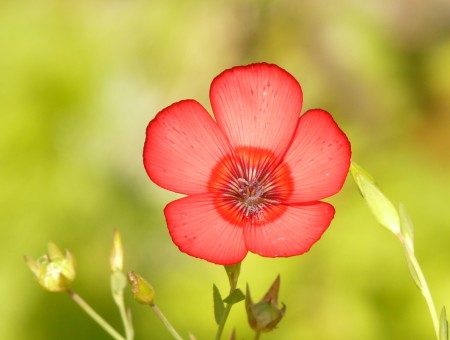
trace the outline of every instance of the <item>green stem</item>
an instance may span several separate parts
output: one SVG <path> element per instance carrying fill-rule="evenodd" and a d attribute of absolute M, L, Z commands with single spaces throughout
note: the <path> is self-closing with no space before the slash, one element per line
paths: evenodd
<path fill-rule="evenodd" d="M 398 236 L 404 248 L 406 255 L 416 274 L 416 277 L 419 282 L 419 288 L 426 301 L 432 320 L 436 335 L 437 339 L 439 340 L 439 320 L 433 300 L 428 286 L 424 275 L 413 251 L 404 241 L 403 237 L 400 233 Z"/>
<path fill-rule="evenodd" d="M 133 326 L 131 320 L 131 315 L 127 315 L 124 299 L 123 291 L 126 286 L 126 277 L 122 271 L 116 270 L 111 275 L 111 288 L 113 299 L 118 307 L 122 321 L 126 336 L 126 340 L 133 340 L 134 336 L 134 331 Z"/>
<path fill-rule="evenodd" d="M 111 326 L 91 307 L 77 294 L 70 288 L 67 292 L 76 303 L 98 324 L 112 337 L 117 340 L 127 340 Z"/>
<path fill-rule="evenodd" d="M 233 293 L 237 286 L 237 283 L 240 272 L 240 263 L 238 264 L 229 266 L 225 266 L 225 269 L 227 273 L 229 281 L 230 287 L 229 297 L 232 293 Z M 228 317 L 230 312 L 233 305 L 233 303 L 227 303 L 219 325 L 216 333 L 215 340 L 220 340 Z"/>
<path fill-rule="evenodd" d="M 229 314 L 231 310 L 233 304 L 228 303 L 226 306 L 226 307 L 222 316 L 222 318 L 217 331 L 215 339 L 217 340 L 221 339 L 222 334 Z"/>
<path fill-rule="evenodd" d="M 183 340 L 183 339 L 177 332 L 157 306 L 154 304 L 149 305 L 158 317 L 164 324 L 173 337 L 177 340 Z"/>
<path fill-rule="evenodd" d="M 259 340 L 261 335 L 261 331 L 256 331 L 255 334 L 254 340 Z"/>
<path fill-rule="evenodd" d="M 121 291 L 114 294 L 114 299 L 119 309 L 121 317 L 125 331 L 127 340 L 133 340 L 134 336 L 134 331 L 133 327 L 131 323 L 131 316 L 127 314 L 124 302 L 123 291 Z"/>

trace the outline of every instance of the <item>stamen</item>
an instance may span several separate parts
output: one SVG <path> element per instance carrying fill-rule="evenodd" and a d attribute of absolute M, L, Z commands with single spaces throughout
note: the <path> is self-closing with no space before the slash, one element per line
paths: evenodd
<path fill-rule="evenodd" d="M 264 208 L 267 203 L 275 203 L 275 201 L 265 198 L 264 195 L 266 192 L 265 187 L 262 185 L 260 183 L 256 177 L 248 177 L 251 179 L 247 180 L 246 178 L 239 177 L 241 178 L 237 178 L 235 187 L 239 188 L 237 189 L 234 196 L 237 200 L 237 206 L 242 210 L 243 214 L 246 218 L 250 218 L 263 219 L 263 214 Z M 248 172 L 254 172 L 254 170 Z"/>

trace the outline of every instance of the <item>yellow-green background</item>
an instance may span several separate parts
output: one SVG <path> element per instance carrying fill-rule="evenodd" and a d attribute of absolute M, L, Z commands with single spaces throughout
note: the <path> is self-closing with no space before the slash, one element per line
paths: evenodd
<path fill-rule="evenodd" d="M 126 255 L 126 270 L 137 270 L 155 286 L 157 303 L 185 338 L 190 331 L 200 339 L 212 339 L 215 329 L 212 308 L 212 282 L 216 283 L 224 293 L 227 289 L 225 274 L 221 267 L 182 254 L 170 240 L 161 209 L 175 197 L 150 182 L 143 169 L 141 155 L 146 125 L 156 112 L 175 101 L 193 97 L 209 108 L 208 93 L 212 78 L 228 67 L 260 61 L 274 62 L 291 72 L 303 85 L 305 109 L 319 107 L 330 111 L 351 139 L 354 159 L 369 171 L 393 202 L 403 201 L 416 225 L 416 253 L 427 277 L 438 309 L 450 303 L 450 5 L 446 0 L 296 1 L 176 1 L 87 1 L 2 1 L 0 7 L 0 339 L 109 339 L 65 294 L 50 294 L 39 288 L 24 263 L 23 254 L 36 258 L 45 252 L 48 239 L 72 250 L 77 260 L 77 279 L 73 288 L 120 330 L 120 318 L 109 293 L 109 255 L 114 227 L 122 233 Z M 338 210 L 334 221 L 322 240 L 306 255 L 285 259 L 268 259 L 250 255 L 243 262 L 240 288 L 250 283 L 255 300 L 261 296 L 278 273 L 282 276 L 280 300 L 287 304 L 287 313 L 277 330 L 262 339 L 433 339 L 433 329 L 426 305 L 410 278 L 400 245 L 395 237 L 377 225 L 349 177 L 341 193 L 329 200 Z M 150 310 L 134 303 L 126 293 L 133 315 L 138 339 L 169 339 L 169 335 Z M 252 338 L 241 303 L 234 308 L 226 333 L 236 324 L 238 340 Z"/>

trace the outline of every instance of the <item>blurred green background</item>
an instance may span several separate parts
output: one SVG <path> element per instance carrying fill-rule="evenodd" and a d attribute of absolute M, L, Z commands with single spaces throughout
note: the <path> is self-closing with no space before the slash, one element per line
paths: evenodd
<path fill-rule="evenodd" d="M 450 3 L 446 0 L 290 1 L 175 1 L 71 1 L 1 1 L 0 5 L 0 226 L 1 230 L 0 265 L 0 339 L 109 339 L 65 294 L 50 294 L 39 288 L 23 261 L 24 254 L 37 258 L 45 252 L 48 239 L 72 251 L 77 259 L 77 279 L 73 288 L 120 330 L 120 318 L 109 293 L 109 255 L 114 227 L 120 230 L 124 242 L 126 270 L 137 270 L 155 286 L 157 303 L 185 338 L 190 331 L 200 339 L 211 339 L 215 331 L 212 303 L 212 282 L 224 292 L 228 289 L 224 268 L 181 254 L 171 241 L 164 222 L 162 208 L 175 197 L 149 181 L 142 165 L 141 155 L 147 123 L 161 108 L 184 98 L 196 98 L 209 109 L 208 91 L 212 78 L 228 67 L 259 61 L 274 62 L 294 74 L 304 89 L 304 109 L 319 107 L 331 111 L 353 143 L 353 159 L 370 172 L 393 202 L 403 201 L 416 225 L 416 252 L 439 310 L 444 303 L 450 308 Z M 377 225 L 349 177 L 341 193 L 330 200 L 338 210 L 334 222 L 321 241 L 306 255 L 287 259 L 265 259 L 250 254 L 243 263 L 240 287 L 250 283 L 255 300 L 262 296 L 277 274 L 281 274 L 280 300 L 287 304 L 287 313 L 277 330 L 262 339 L 431 339 L 434 335 L 426 304 L 410 278 L 400 244 L 395 237 Z M 138 339 L 170 339 L 169 335 L 150 310 L 134 303 L 128 293 Z M 234 308 L 226 333 L 235 325 L 238 339 L 252 338 L 241 303 Z"/>

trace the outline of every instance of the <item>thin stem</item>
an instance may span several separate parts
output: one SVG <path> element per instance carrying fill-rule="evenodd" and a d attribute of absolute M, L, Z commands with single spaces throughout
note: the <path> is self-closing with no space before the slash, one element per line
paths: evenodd
<path fill-rule="evenodd" d="M 259 340 L 260 339 L 261 331 L 256 331 L 255 334 L 254 340 Z"/>
<path fill-rule="evenodd" d="M 177 332 L 157 306 L 154 304 L 149 305 L 158 317 L 164 324 L 173 337 L 178 340 L 183 340 L 183 339 Z"/>
<path fill-rule="evenodd" d="M 73 290 L 69 289 L 67 292 L 76 303 L 98 324 L 112 337 L 117 340 L 127 340 L 111 326 L 91 307 L 77 294 Z"/>
<path fill-rule="evenodd" d="M 237 286 L 237 283 L 240 272 L 240 263 L 238 264 L 229 266 L 225 266 L 225 269 L 227 273 L 229 281 L 230 286 L 230 290 L 229 295 L 233 293 Z M 233 303 L 227 303 L 219 325 L 216 333 L 215 340 L 220 340 L 228 317 L 230 312 L 233 305 Z"/>
<path fill-rule="evenodd" d="M 406 255 L 408 258 L 417 276 L 417 278 L 420 284 L 419 288 L 426 301 L 432 320 L 436 335 L 437 339 L 439 340 L 439 320 L 433 300 L 428 286 L 424 275 L 412 249 L 404 242 L 403 243 L 402 237 L 399 237 L 404 247 Z"/>
<path fill-rule="evenodd" d="M 221 339 L 222 334 L 229 314 L 233 305 L 233 304 L 228 303 L 225 308 L 222 318 L 217 331 L 215 339 L 217 340 Z"/>
<path fill-rule="evenodd" d="M 111 290 L 114 301 L 118 307 L 122 321 L 125 332 L 126 338 L 128 340 L 133 340 L 134 336 L 134 331 L 133 326 L 131 320 L 131 313 L 127 313 L 124 301 L 124 289 L 126 286 L 126 277 L 121 270 L 114 270 L 111 275 Z"/>
<path fill-rule="evenodd" d="M 125 331 L 127 340 L 132 340 L 134 337 L 134 331 L 133 327 L 131 323 L 131 315 L 129 315 L 126 311 L 123 294 L 123 291 L 121 291 L 114 294 L 114 299 L 119 309 L 121 317 Z"/>

